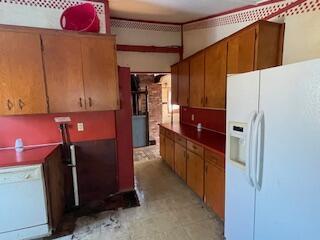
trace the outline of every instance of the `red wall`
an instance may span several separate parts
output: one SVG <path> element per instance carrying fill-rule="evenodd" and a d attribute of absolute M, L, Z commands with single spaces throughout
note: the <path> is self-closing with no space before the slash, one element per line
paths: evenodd
<path fill-rule="evenodd" d="M 119 176 L 118 174 L 119 191 L 123 191 L 132 190 L 134 187 L 134 178 L 133 155 L 132 128 L 132 117 L 131 94 L 131 87 L 130 68 L 119 68 L 119 81 L 120 93 L 121 109 L 118 111 L 116 111 L 116 121 L 117 143 L 117 148 L 118 170 Z"/>
<path fill-rule="evenodd" d="M 204 128 L 210 129 L 225 134 L 226 130 L 226 112 L 227 111 L 223 110 L 199 109 L 186 107 L 181 107 L 180 116 L 181 122 L 185 124 L 196 126 L 200 122 Z M 192 114 L 194 114 L 194 121 L 192 121 Z"/>
<path fill-rule="evenodd" d="M 115 128 L 115 115 L 114 111 L 107 111 L 105 112 L 97 112 L 75 113 L 53 114 L 5 117 L 0 117 L 0 147 L 6 147 L 13 146 L 16 138 L 22 138 L 26 146 L 27 145 L 52 143 L 61 141 L 60 131 L 57 123 L 54 122 L 54 117 L 59 116 L 70 116 L 72 120 L 69 127 L 70 133 L 70 138 L 73 142 L 93 140 L 104 139 L 111 139 L 116 137 Z M 77 123 L 79 122 L 84 123 L 84 132 L 77 132 Z"/>

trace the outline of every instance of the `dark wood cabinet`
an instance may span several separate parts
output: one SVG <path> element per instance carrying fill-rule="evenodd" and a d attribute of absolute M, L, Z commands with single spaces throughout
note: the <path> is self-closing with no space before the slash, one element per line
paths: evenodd
<path fill-rule="evenodd" d="M 203 107 L 204 105 L 204 101 L 205 79 L 205 70 L 204 72 L 205 66 L 205 56 L 204 52 L 201 52 L 197 54 L 190 58 L 190 101 L 189 106 L 192 107 Z"/>
<path fill-rule="evenodd" d="M 216 213 L 217 213 L 220 218 L 224 219 L 225 195 L 225 178 L 224 159 L 220 157 L 209 151 L 205 151 L 205 194 L 204 199 L 206 204 Z"/>
<path fill-rule="evenodd" d="M 65 182 L 64 173 L 65 165 L 62 159 L 60 148 L 56 149 L 46 160 L 43 166 L 46 185 L 46 189 L 47 195 L 48 206 L 49 224 L 53 231 L 55 231 L 61 221 L 63 217 L 66 205 L 65 190 L 64 186 Z"/>
<path fill-rule="evenodd" d="M 80 205 L 82 205 L 92 201 L 98 200 L 102 200 L 118 191 L 117 181 L 116 162 L 116 149 L 115 140 L 101 140 L 81 142 L 75 143 L 76 149 L 77 166 L 78 184 Z"/>
<path fill-rule="evenodd" d="M 226 105 L 226 85 L 227 73 L 226 75 L 227 67 L 227 42 L 221 42 L 210 47 L 205 50 L 205 81 L 204 106 L 209 108 L 220 109 L 225 109 Z"/>
<path fill-rule="evenodd" d="M 178 81 L 179 65 L 177 64 L 172 66 L 171 67 L 171 104 L 178 104 Z"/>
<path fill-rule="evenodd" d="M 179 78 L 178 89 L 178 104 L 181 106 L 188 106 L 189 104 L 189 68 L 190 70 L 189 62 L 190 61 L 186 60 L 179 63 L 179 75 L 178 80 Z"/>

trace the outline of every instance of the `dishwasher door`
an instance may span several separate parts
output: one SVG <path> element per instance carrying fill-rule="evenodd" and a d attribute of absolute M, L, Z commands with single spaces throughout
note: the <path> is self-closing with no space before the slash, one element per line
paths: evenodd
<path fill-rule="evenodd" d="M 47 225 L 48 221 L 46 197 L 43 176 L 42 165 L 36 165 L 32 166 L 5 168 L 0 169 L 0 239 L 7 234 L 13 237 L 12 232 L 30 228 L 42 225 Z M 17 238 L 18 238 L 20 234 L 16 234 Z"/>

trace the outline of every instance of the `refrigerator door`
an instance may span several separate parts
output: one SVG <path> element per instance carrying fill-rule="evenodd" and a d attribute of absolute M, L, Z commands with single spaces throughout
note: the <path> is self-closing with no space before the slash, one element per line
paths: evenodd
<path fill-rule="evenodd" d="M 314 60 L 261 71 L 260 110 L 264 112 L 264 116 L 262 136 L 263 149 L 261 149 L 262 157 L 260 162 L 261 170 L 259 183 L 262 189 L 256 191 L 255 236 L 255 240 L 279 240 L 288 239 L 293 240 L 320 239 L 319 223 L 320 211 L 319 205 L 320 201 L 320 182 L 319 178 L 320 158 L 320 60 Z"/>
<path fill-rule="evenodd" d="M 231 156 L 232 144 L 236 144 L 229 141 L 233 134 L 234 126 L 248 126 L 249 121 L 252 113 L 258 111 L 259 87 L 259 79 L 260 75 L 259 71 L 247 73 L 230 76 L 229 75 L 227 85 L 227 131 L 226 154 L 226 189 L 225 222 L 225 236 L 227 240 L 253 240 L 254 220 L 254 213 L 255 191 L 253 186 L 249 182 L 246 175 L 246 166 L 239 161 L 235 161 L 231 160 Z"/>

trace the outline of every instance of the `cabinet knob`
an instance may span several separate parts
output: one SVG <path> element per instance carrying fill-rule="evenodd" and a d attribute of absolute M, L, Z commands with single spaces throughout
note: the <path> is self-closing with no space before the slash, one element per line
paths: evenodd
<path fill-rule="evenodd" d="M 13 107 L 13 104 L 8 98 L 7 103 L 7 107 L 9 111 L 11 111 Z"/>
<path fill-rule="evenodd" d="M 92 107 L 92 99 L 93 98 L 89 97 L 89 107 Z"/>
<path fill-rule="evenodd" d="M 19 108 L 22 110 L 25 105 L 25 103 L 20 99 L 19 98 L 18 105 L 19 103 Z"/>
<path fill-rule="evenodd" d="M 83 106 L 82 99 L 80 96 L 79 101 L 79 105 L 82 109 Z"/>

